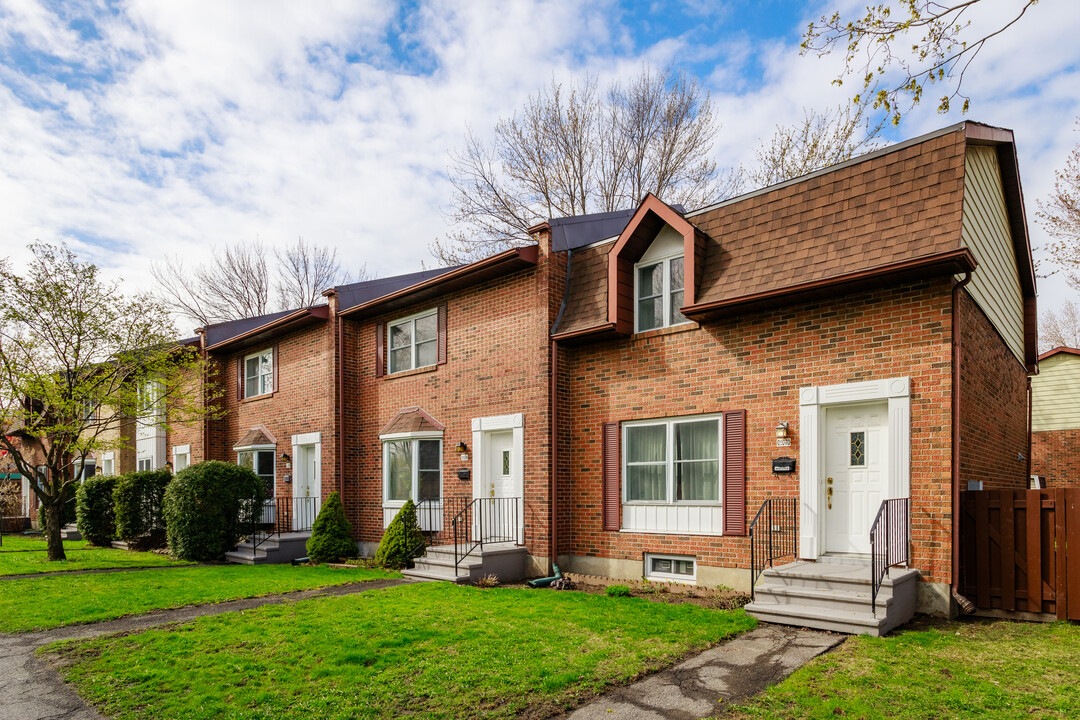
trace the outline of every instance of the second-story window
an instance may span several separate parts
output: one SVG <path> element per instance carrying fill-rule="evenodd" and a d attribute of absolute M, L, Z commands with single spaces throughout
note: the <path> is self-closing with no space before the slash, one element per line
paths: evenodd
<path fill-rule="evenodd" d="M 637 264 L 635 278 L 636 312 L 636 331 L 641 332 L 681 324 L 689 321 L 680 311 L 683 304 L 684 288 L 684 262 L 683 255 Z"/>
<path fill-rule="evenodd" d="M 274 360 L 272 347 L 247 356 L 244 361 L 244 397 L 248 398 L 273 392 L 273 364 Z"/>
<path fill-rule="evenodd" d="M 437 312 L 433 310 L 394 322 L 389 324 L 389 356 L 390 363 L 389 372 L 393 373 L 437 364 L 438 355 L 438 329 Z"/>

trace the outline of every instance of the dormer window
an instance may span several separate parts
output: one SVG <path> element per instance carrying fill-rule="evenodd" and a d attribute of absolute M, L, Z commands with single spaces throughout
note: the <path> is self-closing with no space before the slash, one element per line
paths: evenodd
<path fill-rule="evenodd" d="M 683 305 L 683 289 L 684 285 L 683 258 L 681 255 L 656 262 L 643 263 L 636 265 L 636 331 L 640 332 L 680 324 L 688 321 L 679 310 Z"/>

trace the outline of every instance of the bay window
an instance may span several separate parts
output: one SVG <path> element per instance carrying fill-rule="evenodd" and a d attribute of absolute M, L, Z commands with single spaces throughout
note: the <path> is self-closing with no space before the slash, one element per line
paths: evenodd
<path fill-rule="evenodd" d="M 384 487 L 384 499 L 387 504 L 403 504 L 411 498 L 416 504 L 428 500 L 439 500 L 441 496 L 442 472 L 442 440 L 437 438 L 405 438 L 384 440 L 383 445 Z"/>

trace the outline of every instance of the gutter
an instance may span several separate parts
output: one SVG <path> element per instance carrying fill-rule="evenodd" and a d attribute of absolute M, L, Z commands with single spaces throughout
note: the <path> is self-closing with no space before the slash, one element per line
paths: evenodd
<path fill-rule="evenodd" d="M 337 475 L 339 494 L 343 503 L 345 498 L 344 475 L 344 439 L 346 435 L 344 427 L 344 342 L 343 323 L 336 311 L 336 299 L 335 302 L 334 320 L 336 327 L 336 339 L 337 343 L 336 354 L 337 369 L 336 376 L 336 404 L 337 422 L 336 455 Z"/>
<path fill-rule="evenodd" d="M 962 348 L 960 316 L 958 311 L 960 292 L 971 281 L 971 270 L 965 272 L 964 278 L 953 285 L 952 292 L 951 324 L 952 328 L 952 393 L 951 414 L 952 436 L 952 510 L 951 573 L 951 597 L 965 613 L 974 612 L 975 606 L 959 592 L 960 492 L 961 472 L 960 452 L 961 434 L 960 420 L 961 414 L 961 364 Z"/>

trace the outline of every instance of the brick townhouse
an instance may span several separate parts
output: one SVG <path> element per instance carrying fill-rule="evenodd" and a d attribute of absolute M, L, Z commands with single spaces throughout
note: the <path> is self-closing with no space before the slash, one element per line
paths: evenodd
<path fill-rule="evenodd" d="M 750 526 L 765 500 L 787 498 L 799 517 L 792 553 L 803 560 L 861 562 L 870 552 L 868 534 L 883 501 L 910 498 L 911 566 L 921 574 L 915 601 L 924 610 L 950 612 L 958 571 L 953 513 L 961 490 L 1027 486 L 1028 374 L 1036 370 L 1034 278 L 1012 133 L 968 121 L 787 182 L 687 213 L 650 196 L 630 211 L 552 220 L 531 229 L 532 243 L 471 264 L 332 288 L 326 305 L 204 328 L 199 343 L 215 362 L 224 418 L 170 431 L 167 452 L 175 466 L 210 458 L 249 462 L 275 492 L 279 514 L 300 528 L 306 522 L 297 500 L 340 490 L 358 543 L 369 553 L 407 497 L 421 505 L 421 524 L 441 542 L 487 539 L 516 548 L 531 575 L 547 573 L 554 559 L 565 571 L 750 588 Z M 461 566 L 432 550 L 430 566 Z"/>
<path fill-rule="evenodd" d="M 1080 348 L 1056 347 L 1039 356 L 1039 374 L 1031 379 L 1032 430 L 1031 439 L 1032 474 L 1047 488 L 1080 487 Z"/>

